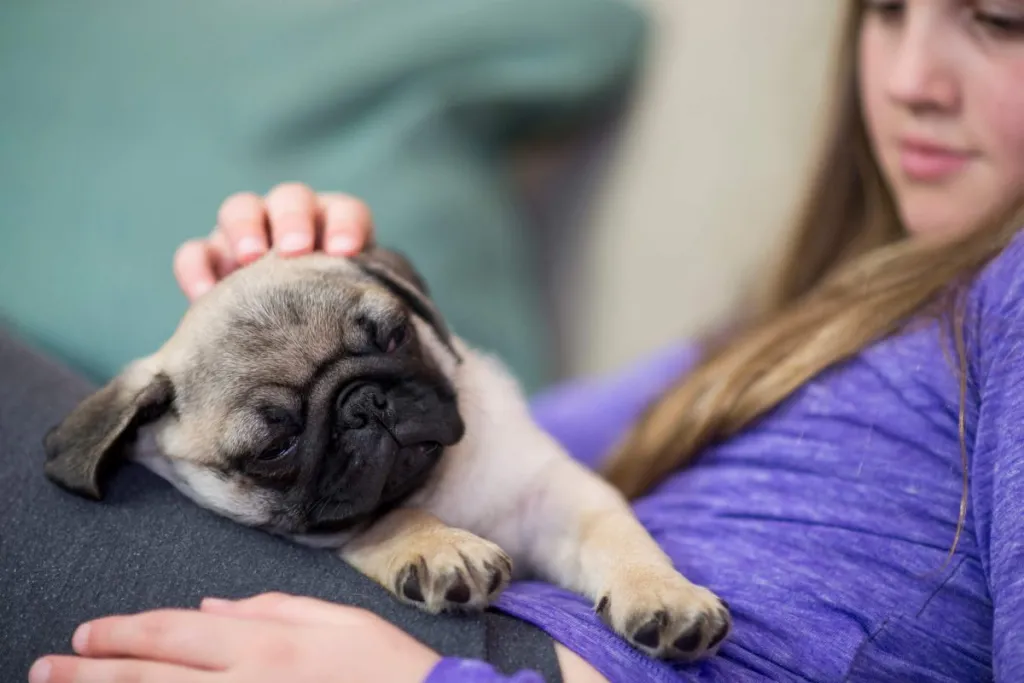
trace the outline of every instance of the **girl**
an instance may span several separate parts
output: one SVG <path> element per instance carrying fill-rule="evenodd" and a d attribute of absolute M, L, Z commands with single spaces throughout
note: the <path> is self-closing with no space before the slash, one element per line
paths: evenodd
<path fill-rule="evenodd" d="M 715 658 L 692 666 L 651 661 L 608 633 L 581 600 L 547 585 L 518 583 L 500 599 L 500 610 L 538 625 L 555 639 L 564 681 L 667 681 L 776 680 L 959 681 L 1024 679 L 1024 508 L 1024 359 L 1024 239 L 1016 237 L 1024 219 L 1024 0 L 875 0 L 851 3 L 838 76 L 838 101 L 823 160 L 768 307 L 711 344 L 673 348 L 618 376 L 557 389 L 536 401 L 536 415 L 581 460 L 604 469 L 613 482 L 636 499 L 637 514 L 685 574 L 729 600 L 736 629 Z M 205 602 L 199 611 L 163 611 L 98 619 L 75 632 L 76 656 L 39 659 L 29 678 L 35 683 L 83 681 L 504 681 L 485 663 L 443 656 L 365 611 L 272 593 L 236 603 Z M 261 225 L 269 214 L 271 243 L 287 246 L 286 232 L 305 235 L 310 250 L 315 229 L 351 238 L 337 253 L 358 249 L 371 233 L 367 210 L 350 197 L 318 197 L 302 186 L 284 186 L 265 199 L 244 196 L 227 201 L 212 239 L 184 246 L 175 264 L 182 287 L 192 295 L 270 247 Z M 538 680 L 525 670 L 515 680 Z"/>

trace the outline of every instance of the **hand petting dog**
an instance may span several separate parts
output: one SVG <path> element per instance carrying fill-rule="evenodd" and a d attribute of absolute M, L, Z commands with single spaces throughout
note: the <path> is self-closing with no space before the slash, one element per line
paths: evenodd
<path fill-rule="evenodd" d="M 341 193 L 316 193 L 307 186 L 295 183 L 285 183 L 275 187 L 264 197 L 251 193 L 238 193 L 225 200 L 218 211 L 216 227 L 206 239 L 188 241 L 179 247 L 174 258 L 174 270 L 179 286 L 191 302 L 211 289 L 219 281 L 238 268 L 252 263 L 272 249 L 283 256 L 298 256 L 320 250 L 332 256 L 354 256 L 373 241 L 373 222 L 370 210 L 361 200 Z"/>

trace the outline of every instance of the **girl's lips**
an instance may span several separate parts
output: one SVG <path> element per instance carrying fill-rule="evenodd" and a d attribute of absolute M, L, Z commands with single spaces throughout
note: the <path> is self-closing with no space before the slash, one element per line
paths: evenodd
<path fill-rule="evenodd" d="M 902 139 L 899 146 L 900 154 L 900 165 L 904 174 L 913 180 L 923 182 L 933 182 L 942 180 L 962 170 L 975 155 L 938 144 L 914 139 Z"/>

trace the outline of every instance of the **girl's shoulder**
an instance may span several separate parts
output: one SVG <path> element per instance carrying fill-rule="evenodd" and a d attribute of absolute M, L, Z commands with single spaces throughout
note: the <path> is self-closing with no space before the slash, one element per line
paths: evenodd
<path fill-rule="evenodd" d="M 1024 355 L 1016 352 L 1018 348 L 1024 349 L 1024 230 L 1020 230 L 1007 246 L 981 269 L 975 277 L 967 294 L 967 308 L 963 323 L 970 367 L 970 382 L 982 395 L 990 384 L 1011 371 L 1024 371 Z"/>
<path fill-rule="evenodd" d="M 978 315 L 998 318 L 1014 315 L 1021 311 L 1022 299 L 1024 292 L 1024 228 L 1022 228 L 1004 249 L 980 270 L 972 285 L 971 302 Z"/>

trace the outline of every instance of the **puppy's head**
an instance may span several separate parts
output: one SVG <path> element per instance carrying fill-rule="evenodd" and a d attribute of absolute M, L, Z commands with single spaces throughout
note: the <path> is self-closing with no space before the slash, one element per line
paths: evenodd
<path fill-rule="evenodd" d="M 271 255 L 232 274 L 192 306 L 161 350 L 128 366 L 122 374 L 78 405 L 45 439 L 47 476 L 64 488 L 94 499 L 102 498 L 103 471 L 138 426 L 148 423 L 154 431 L 160 452 L 149 464 L 197 502 L 239 521 L 284 534 L 337 533 L 369 519 L 412 493 L 425 481 L 444 448 L 460 440 L 464 430 L 452 381 L 459 358 L 449 333 L 411 265 L 398 254 L 378 248 L 350 260 L 317 255 L 284 259 Z"/>

